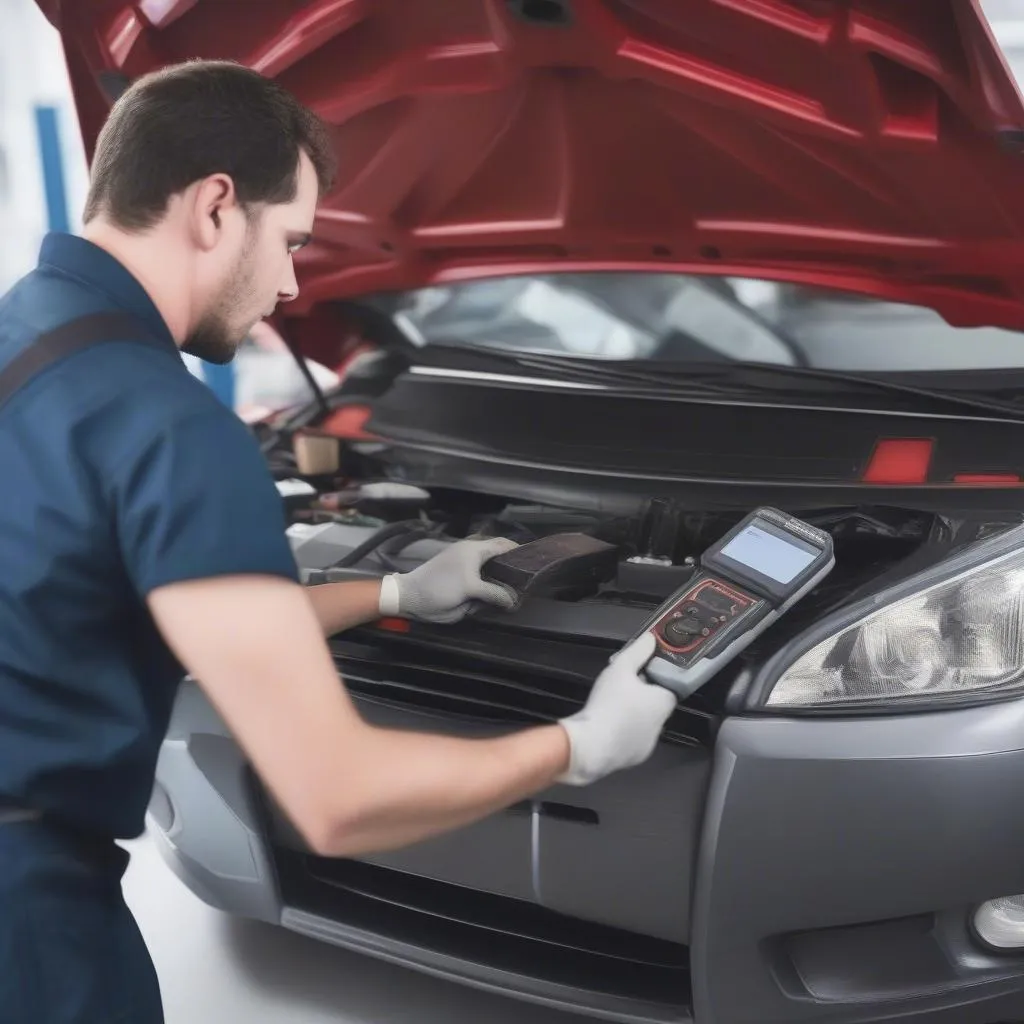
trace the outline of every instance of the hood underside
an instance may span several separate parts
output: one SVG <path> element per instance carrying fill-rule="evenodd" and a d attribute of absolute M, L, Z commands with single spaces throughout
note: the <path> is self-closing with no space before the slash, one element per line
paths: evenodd
<path fill-rule="evenodd" d="M 244 0 L 36 0 L 62 33 L 87 153 L 91 152 L 112 98 L 133 78 L 163 64 L 194 57 L 234 59 L 277 79 L 332 124 L 341 166 L 338 186 L 321 206 L 313 244 L 298 258 L 302 296 L 287 312 L 301 316 L 323 301 L 470 277 L 555 270 L 646 269 L 744 275 L 841 288 L 932 307 L 953 323 L 1024 327 L 1024 105 L 975 0 Z"/>

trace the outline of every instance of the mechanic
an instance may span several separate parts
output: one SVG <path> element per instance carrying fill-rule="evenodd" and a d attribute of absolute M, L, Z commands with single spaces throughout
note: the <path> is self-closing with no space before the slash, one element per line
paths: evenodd
<path fill-rule="evenodd" d="M 473 822 L 558 781 L 583 785 L 649 757 L 675 698 L 640 675 L 653 650 L 651 635 L 617 655 L 599 676 L 584 710 L 562 722 L 477 740 L 385 730 L 363 722 L 339 679 L 324 637 L 384 614 L 454 622 L 477 601 L 508 605 L 507 593 L 480 580 L 481 563 L 514 544 L 504 539 L 460 541 L 412 572 L 369 581 L 303 588 L 285 533 L 282 503 L 257 445 L 241 421 L 184 367 L 181 351 L 226 364 L 253 325 L 298 292 L 291 255 L 312 237 L 316 205 L 336 174 L 325 126 L 279 86 L 235 64 L 190 61 L 136 81 L 114 105 L 97 145 L 81 237 L 49 235 L 36 268 L 0 300 L 0 868 L 0 1021 L 4 1024 L 151 1024 L 162 1019 L 159 981 L 120 888 L 128 857 L 116 841 L 140 835 L 177 683 L 186 671 L 199 681 L 280 805 L 315 852 L 340 857 L 400 846 Z"/>

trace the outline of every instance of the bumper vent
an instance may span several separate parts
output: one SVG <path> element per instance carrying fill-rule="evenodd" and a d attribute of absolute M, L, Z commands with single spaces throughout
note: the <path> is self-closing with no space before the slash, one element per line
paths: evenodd
<path fill-rule="evenodd" d="M 392 939 L 403 947 L 419 949 L 426 957 L 464 964 L 467 971 L 481 969 L 498 977 L 522 979 L 522 989 L 554 987 L 579 993 L 579 1004 L 625 1001 L 640 1004 L 633 1009 L 640 1019 L 678 1019 L 685 1014 L 691 992 L 687 947 L 571 918 L 538 906 L 353 861 L 326 859 L 278 849 L 275 853 L 283 901 L 290 908 L 345 922 L 347 928 L 374 935 L 384 949 Z M 664 1012 L 651 1012 L 660 1005 Z"/>

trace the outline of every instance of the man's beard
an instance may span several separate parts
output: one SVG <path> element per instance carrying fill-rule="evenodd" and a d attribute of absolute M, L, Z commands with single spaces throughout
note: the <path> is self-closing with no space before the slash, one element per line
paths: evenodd
<path fill-rule="evenodd" d="M 234 358 L 239 347 L 245 339 L 246 333 L 238 338 L 238 332 L 231 329 L 226 322 L 222 313 L 214 311 L 206 316 L 189 335 L 181 347 L 181 351 L 212 364 L 223 365 L 230 363 Z"/>
<path fill-rule="evenodd" d="M 252 324 L 248 325 L 242 330 L 232 325 L 233 315 L 250 303 L 254 270 L 253 252 L 255 245 L 255 233 L 253 233 L 240 259 L 217 304 L 207 312 L 182 344 L 181 351 L 213 364 L 223 365 L 231 362 L 247 336 Z"/>

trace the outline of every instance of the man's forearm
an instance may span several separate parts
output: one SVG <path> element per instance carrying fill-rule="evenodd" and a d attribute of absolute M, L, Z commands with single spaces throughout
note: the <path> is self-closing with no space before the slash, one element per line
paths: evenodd
<path fill-rule="evenodd" d="M 345 780 L 345 805 L 351 809 L 342 816 L 336 833 L 328 838 L 326 853 L 332 856 L 351 856 L 401 847 L 484 818 L 551 785 L 568 767 L 570 752 L 568 734 L 557 724 L 526 729 L 510 735 L 491 739 L 464 739 L 431 734 L 374 729 L 368 732 L 365 750 L 350 758 L 351 770 Z"/>
<path fill-rule="evenodd" d="M 326 637 L 379 618 L 380 580 L 370 579 L 324 584 L 307 588 L 307 592 Z"/>
<path fill-rule="evenodd" d="M 579 742 L 562 724 L 539 726 L 496 738 L 472 739 L 380 728 L 366 719 L 339 677 L 308 591 L 279 577 L 240 575 L 180 582 L 156 589 L 147 600 L 158 628 L 186 670 L 201 686 L 279 805 L 316 852 L 340 855 L 398 847 L 482 818 L 545 787 L 566 771 Z M 320 594 L 330 625 L 355 622 L 373 613 L 375 586 L 358 583 L 334 589 L 329 602 Z"/>
<path fill-rule="evenodd" d="M 317 847 L 328 856 L 349 856 L 398 848 L 474 822 L 547 787 L 569 767 L 570 745 L 567 731 L 557 724 L 526 729 L 498 738 L 472 739 L 368 727 L 344 745 L 344 771 L 328 773 L 322 808 L 333 807 L 326 835 L 318 829 Z M 330 636 L 379 617 L 380 580 L 323 584 L 306 590 L 325 635 Z M 345 777 L 344 788 L 335 789 L 338 773 Z"/>

